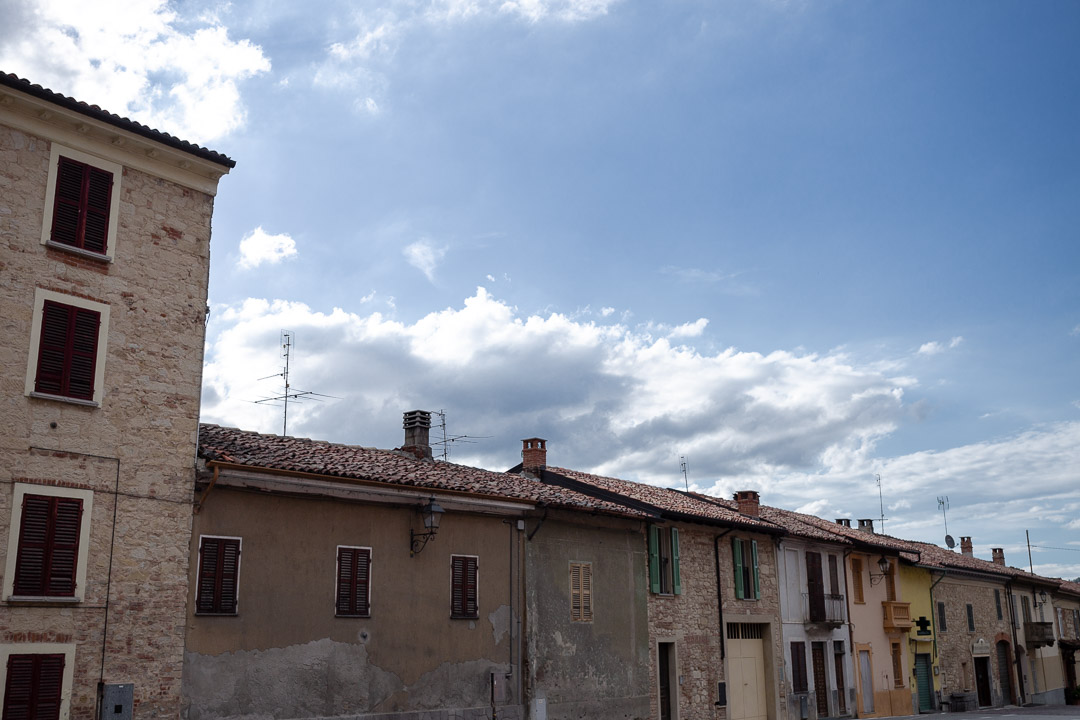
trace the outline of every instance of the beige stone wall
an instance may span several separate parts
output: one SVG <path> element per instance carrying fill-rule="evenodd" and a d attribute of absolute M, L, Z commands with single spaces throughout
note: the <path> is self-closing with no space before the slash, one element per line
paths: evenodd
<path fill-rule="evenodd" d="M 941 690 L 944 699 L 956 692 L 976 692 L 975 666 L 973 648 L 979 640 L 989 644 L 993 704 L 997 706 L 1010 703 L 1016 690 L 1015 669 L 1010 666 L 1010 675 L 1013 688 L 1002 687 L 996 647 L 997 642 L 1003 640 L 1009 644 L 1009 656 L 1014 659 L 1007 592 L 1004 583 L 985 582 L 952 576 L 946 576 L 933 587 L 934 620 L 937 643 Z M 945 603 L 946 629 L 940 627 L 938 603 Z M 966 607 L 970 603 L 973 607 L 974 631 L 969 630 Z M 1002 618 L 998 618 L 994 590 L 1000 594 Z"/>
<path fill-rule="evenodd" d="M 92 717 L 98 680 L 135 683 L 135 711 L 138 717 L 174 717 L 178 715 L 183 645 L 194 459 L 196 442 L 213 197 L 125 165 L 121 183 L 114 261 L 109 264 L 41 244 L 52 129 L 43 123 L 40 133 L 14 128 L 31 121 L 0 113 L 0 316 L 5 340 L 0 345 L 0 412 L 5 420 L 0 426 L 0 556 L 9 556 L 8 532 L 15 508 L 11 508 L 14 481 L 66 485 L 94 491 L 85 597 L 79 604 L 36 603 L 15 605 L 0 597 L 0 644 L 46 641 L 76 644 L 71 717 Z M 36 288 L 105 303 L 111 311 L 100 408 L 26 396 L 24 389 Z M 87 139 L 80 150 L 111 158 L 112 146 Z"/>

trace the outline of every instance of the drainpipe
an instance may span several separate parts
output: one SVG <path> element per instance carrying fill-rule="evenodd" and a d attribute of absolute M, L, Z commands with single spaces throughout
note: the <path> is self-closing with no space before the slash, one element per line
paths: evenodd
<path fill-rule="evenodd" d="M 851 710 L 853 717 L 860 717 L 858 704 L 860 695 L 856 678 L 860 677 L 861 669 L 858 664 L 858 657 L 855 646 L 853 632 L 854 624 L 852 618 L 852 589 L 847 582 L 848 559 L 854 550 L 849 548 L 844 551 L 842 559 L 842 564 L 844 572 L 846 594 L 845 595 L 845 602 L 847 610 L 849 637 L 849 656 L 852 660 L 852 671 L 851 676 L 856 688 L 856 697 L 855 706 Z M 840 690 L 846 691 L 846 688 Z"/>
<path fill-rule="evenodd" d="M 1013 641 L 1013 646 L 1012 650 L 1016 667 L 1017 678 L 1021 704 L 1022 706 L 1026 704 L 1026 692 L 1020 656 L 1017 650 L 1018 645 L 1017 632 L 1018 619 L 1016 616 L 1017 611 L 1016 604 L 1013 600 L 1013 593 L 1011 592 L 1013 587 L 1013 583 L 1011 580 L 1006 583 L 1006 590 L 1008 594 L 1008 605 L 1010 609 L 1010 622 Z"/>
<path fill-rule="evenodd" d="M 732 528 L 714 537 L 714 549 L 717 591 L 719 630 L 720 642 L 721 660 L 726 659 L 726 652 L 725 633 L 723 613 L 722 583 L 720 565 L 719 540 L 734 530 Z"/>

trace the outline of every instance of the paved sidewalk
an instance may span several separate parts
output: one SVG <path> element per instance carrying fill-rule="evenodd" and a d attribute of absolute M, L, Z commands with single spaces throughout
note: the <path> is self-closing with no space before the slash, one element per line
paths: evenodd
<path fill-rule="evenodd" d="M 1056 717 L 1075 718 L 1080 719 L 1080 706 L 1060 705 L 1041 705 L 1024 707 L 1010 706 L 1002 708 L 986 708 L 974 711 L 954 713 L 936 713 L 892 718 L 889 720 L 1004 720 L 1012 718 L 1025 718 Z"/>

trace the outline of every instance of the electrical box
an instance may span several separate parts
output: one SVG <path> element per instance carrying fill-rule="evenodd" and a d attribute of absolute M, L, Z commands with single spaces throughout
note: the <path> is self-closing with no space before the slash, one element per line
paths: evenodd
<path fill-rule="evenodd" d="M 505 674 L 497 672 L 490 672 L 491 686 L 491 698 L 493 703 L 502 703 L 506 702 L 507 686 L 508 682 Z"/>
<path fill-rule="evenodd" d="M 717 700 L 715 704 L 718 707 L 726 707 L 727 703 L 726 692 L 726 682 L 718 682 L 717 693 Z"/>
<path fill-rule="evenodd" d="M 132 720 L 133 712 L 133 699 L 134 687 L 133 683 L 103 683 L 100 687 L 99 720 Z"/>
<path fill-rule="evenodd" d="M 547 720 L 547 713 L 546 698 L 541 690 L 530 702 L 530 720 Z"/>

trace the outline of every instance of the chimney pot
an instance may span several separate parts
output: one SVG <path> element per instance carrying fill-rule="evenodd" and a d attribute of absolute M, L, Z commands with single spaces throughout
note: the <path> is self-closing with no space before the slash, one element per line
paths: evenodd
<path fill-rule="evenodd" d="M 972 538 L 969 536 L 961 536 L 960 540 L 961 542 L 961 554 L 968 557 L 973 557 L 973 547 Z"/>
<path fill-rule="evenodd" d="M 528 471 L 537 471 L 545 469 L 547 465 L 546 460 L 546 440 L 539 438 L 530 438 L 522 440 L 522 469 Z"/>
<path fill-rule="evenodd" d="M 874 530 L 873 519 L 863 518 L 865 519 L 858 519 L 858 529 L 867 532 L 872 533 L 876 532 Z"/>
<path fill-rule="evenodd" d="M 432 453 L 430 445 L 429 434 L 431 423 L 431 413 L 423 410 L 414 410 L 403 413 L 403 427 L 405 431 L 405 440 L 401 449 L 412 453 L 419 459 L 432 459 Z"/>
<path fill-rule="evenodd" d="M 847 518 L 837 518 L 835 522 L 839 525 L 849 528 L 851 527 L 851 519 Z"/>
<path fill-rule="evenodd" d="M 738 507 L 738 513 L 753 517 L 759 517 L 759 492 L 751 490 L 745 490 L 735 492 L 735 497 Z"/>
<path fill-rule="evenodd" d="M 1003 566 L 1005 566 L 1004 552 L 1003 548 L 992 548 L 992 559 L 993 563 Z"/>

